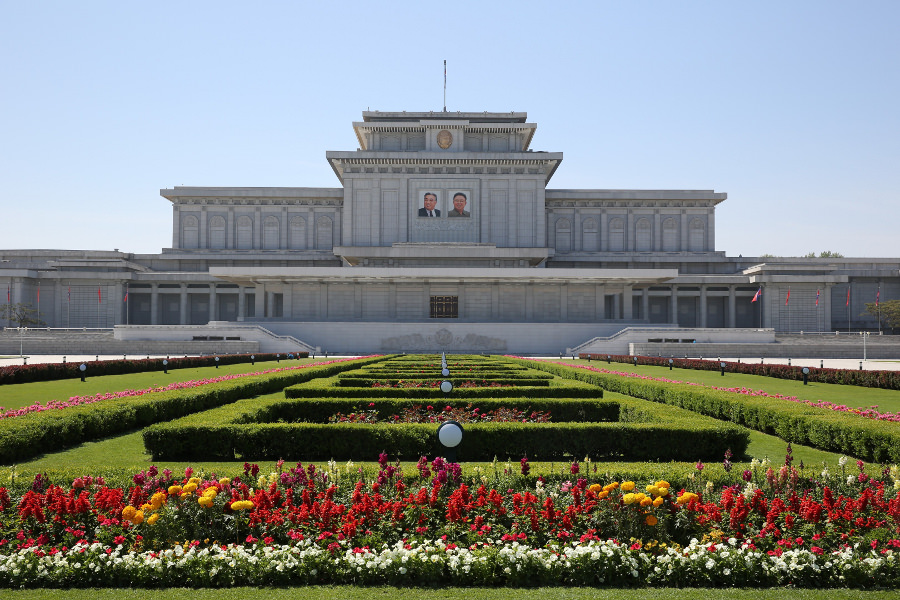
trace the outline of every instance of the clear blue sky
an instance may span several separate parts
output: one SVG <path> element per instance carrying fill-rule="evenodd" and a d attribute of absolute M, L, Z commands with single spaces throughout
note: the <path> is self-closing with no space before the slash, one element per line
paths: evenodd
<path fill-rule="evenodd" d="M 717 248 L 731 255 L 798 255 L 832 249 L 848 256 L 900 256 L 897 216 L 900 201 L 900 2 L 767 1 L 751 2 L 299 2 L 35 2 L 0 0 L 0 181 L 3 190 L 0 248 L 114 249 L 150 254 L 171 245 L 171 206 L 157 191 L 175 185 L 339 187 L 324 157 L 325 150 L 353 150 L 357 145 L 351 126 L 363 110 L 441 110 L 444 58 L 448 61 L 447 110 L 526 111 L 538 128 L 532 148 L 565 153 L 550 188 L 714 189 L 730 196 L 717 210 Z"/>

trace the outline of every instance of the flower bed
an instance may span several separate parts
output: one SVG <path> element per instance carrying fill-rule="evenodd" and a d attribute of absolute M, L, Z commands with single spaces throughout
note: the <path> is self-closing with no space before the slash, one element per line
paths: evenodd
<path fill-rule="evenodd" d="M 352 465 L 296 466 L 262 474 L 255 465 L 246 465 L 244 474 L 231 480 L 187 471 L 182 478 L 152 469 L 135 475 L 130 488 L 108 487 L 98 478 L 79 478 L 63 489 L 38 476 L 29 489 L 15 493 L 0 488 L 0 585 L 11 587 L 68 586 L 208 586 L 337 583 L 412 585 L 575 585 L 892 587 L 900 584 L 900 485 L 896 467 L 873 479 L 861 472 L 848 477 L 823 475 L 819 482 L 801 477 L 793 467 L 753 468 L 747 480 L 716 490 L 710 485 L 689 489 L 660 480 L 639 485 L 631 481 L 606 481 L 585 465 L 583 477 L 565 480 L 513 474 L 510 466 L 476 470 L 464 478 L 458 464 L 421 459 L 414 473 L 404 473 L 382 454 L 378 474 L 368 478 Z"/>

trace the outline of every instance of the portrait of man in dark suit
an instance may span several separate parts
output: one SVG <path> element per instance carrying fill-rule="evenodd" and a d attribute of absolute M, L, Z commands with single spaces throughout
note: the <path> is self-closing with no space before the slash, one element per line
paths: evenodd
<path fill-rule="evenodd" d="M 418 217 L 440 217 L 440 210 L 435 208 L 437 203 L 437 195 L 431 192 L 425 192 L 423 201 L 424 207 L 418 210 Z"/>
<path fill-rule="evenodd" d="M 454 208 L 448 212 L 448 217 L 471 217 L 470 212 L 466 211 L 465 209 L 467 202 L 467 197 L 465 193 L 461 192 L 456 192 L 453 197 L 453 202 Z"/>

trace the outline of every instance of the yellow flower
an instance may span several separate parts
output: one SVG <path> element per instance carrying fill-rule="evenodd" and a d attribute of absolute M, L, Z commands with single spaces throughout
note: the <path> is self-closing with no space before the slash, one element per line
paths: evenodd
<path fill-rule="evenodd" d="M 123 519 L 130 521 L 133 519 L 135 514 L 136 514 L 137 510 L 134 506 L 128 505 L 123 509 L 122 514 Z"/>
<path fill-rule="evenodd" d="M 645 517 L 645 521 L 646 525 L 650 526 L 654 526 L 658 524 L 658 518 L 653 515 L 648 515 Z"/>
<path fill-rule="evenodd" d="M 143 511 L 148 511 L 152 509 L 151 505 L 149 503 L 145 503 L 141 505 L 140 509 Z"/>
<path fill-rule="evenodd" d="M 609 491 L 603 490 L 597 494 L 597 498 L 599 499 L 603 499 L 609 496 Z"/>
<path fill-rule="evenodd" d="M 653 500 L 649 497 L 644 497 L 640 502 L 640 506 L 645 507 L 650 506 L 653 502 Z"/>
<path fill-rule="evenodd" d="M 164 492 L 157 492 L 151 497 L 150 504 L 153 510 L 157 510 L 166 502 L 167 496 Z"/>
<path fill-rule="evenodd" d="M 622 498 L 624 504 L 630 504 L 634 503 L 638 501 L 635 494 L 631 493 L 626 493 Z"/>
<path fill-rule="evenodd" d="M 635 487 L 635 483 L 632 481 L 626 481 L 621 484 L 621 489 L 626 492 L 631 492 Z"/>
<path fill-rule="evenodd" d="M 660 497 L 655 498 L 652 503 L 654 507 L 657 507 L 663 504 L 664 500 L 663 496 L 658 496 Z"/>
<path fill-rule="evenodd" d="M 608 492 L 612 491 L 620 487 L 618 482 L 613 482 L 603 487 L 603 489 Z"/>
<path fill-rule="evenodd" d="M 174 485 L 169 487 L 167 491 L 170 496 L 180 495 L 182 491 L 182 487 L 179 485 Z"/>
<path fill-rule="evenodd" d="M 660 480 L 655 483 L 656 486 L 662 488 L 664 487 L 667 488 L 671 487 L 669 482 L 668 482 L 664 480 Z"/>
<path fill-rule="evenodd" d="M 201 483 L 201 479 L 197 477 L 193 477 L 188 480 L 189 485 L 190 484 L 195 484 L 193 485 L 197 486 Z"/>
<path fill-rule="evenodd" d="M 195 483 L 191 482 L 187 484 L 182 488 L 182 493 L 188 493 L 188 494 L 193 492 L 197 489 L 198 485 Z"/>
<path fill-rule="evenodd" d="M 159 514 L 157 513 L 153 513 L 147 520 L 147 524 L 151 525 L 155 524 L 158 520 L 159 518 Z"/>
<path fill-rule="evenodd" d="M 220 479 L 219 479 L 218 483 L 223 486 L 225 486 L 230 485 L 231 481 L 229 478 L 224 478 L 224 477 Z"/>
<path fill-rule="evenodd" d="M 678 504 L 688 504 L 692 500 L 699 499 L 699 496 L 690 492 L 686 492 L 680 496 L 676 500 Z"/>
<path fill-rule="evenodd" d="M 141 524 L 144 520 L 144 515 L 143 511 L 136 511 L 131 521 L 133 524 L 137 525 Z"/>
<path fill-rule="evenodd" d="M 592 484 L 589 488 L 590 491 L 596 494 L 602 491 L 603 491 L 603 487 L 599 484 L 595 483 L 596 484 Z"/>
<path fill-rule="evenodd" d="M 249 500 L 240 500 L 232 502 L 231 506 L 232 510 L 247 510 L 251 509 L 255 506 L 253 502 Z"/>
<path fill-rule="evenodd" d="M 657 489 L 659 489 L 659 495 L 662 496 L 667 496 L 669 493 L 669 487 L 663 487 L 661 486 Z"/>
<path fill-rule="evenodd" d="M 205 508 L 210 508 L 213 504 L 213 498 L 207 495 L 201 495 L 197 500 L 199 505 Z"/>
<path fill-rule="evenodd" d="M 651 484 L 646 486 L 646 490 L 652 495 L 655 496 L 659 495 L 659 488 L 655 485 Z"/>
<path fill-rule="evenodd" d="M 202 493 L 203 496 L 210 496 L 208 497 L 215 498 L 218 494 L 218 489 L 213 486 L 206 488 Z"/>

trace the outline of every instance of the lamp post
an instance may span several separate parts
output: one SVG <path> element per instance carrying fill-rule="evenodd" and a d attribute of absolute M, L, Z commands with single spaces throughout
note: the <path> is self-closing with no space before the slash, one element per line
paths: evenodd
<path fill-rule="evenodd" d="M 456 421 L 450 420 L 441 424 L 437 431 L 438 442 L 447 449 L 445 458 L 450 462 L 456 462 L 456 449 L 462 441 L 464 430 L 461 424 Z"/>

